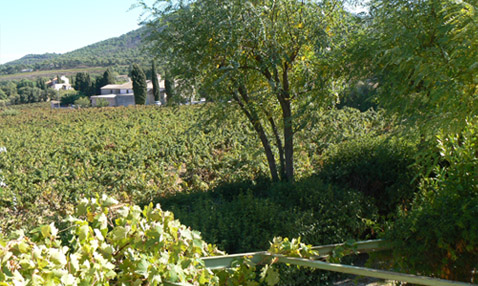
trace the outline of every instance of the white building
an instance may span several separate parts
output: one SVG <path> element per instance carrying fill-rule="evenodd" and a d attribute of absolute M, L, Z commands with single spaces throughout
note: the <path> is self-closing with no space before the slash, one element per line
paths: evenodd
<path fill-rule="evenodd" d="M 68 78 L 65 76 L 61 76 L 60 78 L 62 82 L 63 83 L 59 83 L 58 79 L 56 76 L 53 80 L 49 81 L 46 83 L 48 87 L 52 88 L 58 91 L 61 90 L 71 90 L 72 88 L 70 83 L 69 82 L 69 78 Z"/>
<path fill-rule="evenodd" d="M 101 95 L 91 96 L 92 106 L 97 106 L 100 100 L 106 100 L 109 104 L 109 106 L 124 106 L 135 105 L 133 86 L 131 81 L 123 84 L 110 84 L 105 86 L 101 88 Z M 166 104 L 166 97 L 164 80 L 162 80 L 160 75 L 158 75 L 158 79 L 160 91 L 160 101 L 155 103 L 154 99 L 153 90 L 153 85 L 151 80 L 147 80 L 147 96 L 145 104 L 148 105 L 156 104 L 157 105 L 161 105 Z"/>

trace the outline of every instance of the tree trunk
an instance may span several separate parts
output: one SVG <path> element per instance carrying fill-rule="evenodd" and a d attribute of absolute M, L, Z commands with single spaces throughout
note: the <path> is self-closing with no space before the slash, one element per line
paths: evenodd
<path fill-rule="evenodd" d="M 287 181 L 292 182 L 294 181 L 293 152 L 293 132 L 292 117 L 291 102 L 289 82 L 288 77 L 288 73 L 289 67 L 286 62 L 283 67 L 282 76 L 282 90 L 278 95 L 279 100 L 282 110 L 283 115 L 284 131 L 285 170 Z M 276 75 L 278 75 L 276 70 Z"/>
<path fill-rule="evenodd" d="M 292 182 L 294 179 L 293 156 L 293 137 L 292 118 L 291 109 L 289 100 L 286 100 L 282 106 L 283 111 L 284 129 L 284 134 L 285 168 L 285 172 L 287 180 L 288 181 Z"/>
<path fill-rule="evenodd" d="M 279 181 L 279 178 L 277 170 L 276 162 L 272 151 L 271 146 L 264 129 L 257 115 L 254 110 L 250 111 L 247 109 L 244 103 L 237 95 L 238 94 L 233 93 L 233 97 L 238 103 L 241 109 L 252 124 L 254 129 L 259 136 L 265 152 L 269 167 L 272 179 L 275 182 Z M 243 94 L 244 91 L 242 90 L 241 96 L 246 99 L 247 104 L 247 95 Z"/>
<path fill-rule="evenodd" d="M 276 141 L 276 145 L 278 149 L 279 153 L 279 157 L 280 167 L 279 174 L 282 181 L 286 178 L 285 171 L 285 164 L 284 149 L 279 134 L 277 127 L 273 118 L 271 114 L 267 114 L 268 118 L 270 124 Z"/>

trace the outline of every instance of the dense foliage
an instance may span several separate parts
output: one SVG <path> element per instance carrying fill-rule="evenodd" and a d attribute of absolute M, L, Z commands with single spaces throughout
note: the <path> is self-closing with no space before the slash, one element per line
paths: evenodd
<path fill-rule="evenodd" d="M 188 229 L 175 220 L 172 213 L 163 211 L 150 205 L 141 210 L 138 206 L 120 205 L 113 199 L 104 197 L 88 200 L 82 200 L 76 209 L 75 216 L 68 219 L 70 227 L 66 230 L 70 239 L 69 245 L 63 245 L 58 238 L 59 231 L 54 224 L 40 226 L 32 232 L 32 239 L 19 232 L 16 239 L 0 242 L 0 279 L 4 285 L 122 285 L 126 283 L 140 284 L 145 280 L 150 285 L 161 285 L 165 282 L 188 282 L 194 285 L 218 284 L 219 280 L 210 270 L 205 269 L 199 258 L 217 253 L 213 247 L 202 241 L 199 233 Z"/>
<path fill-rule="evenodd" d="M 299 180 L 295 183 L 271 183 L 263 179 L 253 182 L 247 181 L 223 184 L 207 192 L 181 193 L 156 200 L 165 208 L 172 211 L 182 222 L 191 227 L 202 232 L 206 241 L 216 244 L 221 248 L 231 253 L 236 253 L 262 250 L 267 249 L 269 240 L 276 236 L 301 237 L 304 242 L 315 245 L 329 244 L 350 239 L 363 239 L 367 237 L 369 229 L 366 221 L 375 219 L 377 212 L 373 203 L 358 192 L 351 189 L 339 187 L 331 184 L 323 183 L 320 178 L 314 176 Z"/>
<path fill-rule="evenodd" d="M 35 81 L 24 79 L 16 82 L 12 81 L 0 82 L 0 101 L 10 104 L 20 104 L 41 102 L 46 101 L 50 98 L 55 97 L 55 91 L 48 89 L 45 84 L 45 79 L 39 78 Z"/>
<path fill-rule="evenodd" d="M 476 147 L 478 143 L 478 128 L 476 119 L 471 119 L 462 133 L 451 135 L 442 135 L 437 138 L 440 159 L 434 170 L 434 175 L 423 180 L 420 187 L 421 191 L 410 210 L 402 212 L 402 217 L 394 226 L 388 237 L 394 242 L 395 262 L 396 266 L 403 270 L 438 276 L 444 278 L 469 282 L 478 280 L 478 274 L 476 270 L 478 266 L 478 190 L 477 185 L 478 163 Z"/>
<path fill-rule="evenodd" d="M 397 206 L 409 207 L 417 188 L 415 179 L 418 172 L 414 157 L 417 152 L 413 145 L 407 142 L 401 142 L 394 138 L 384 136 L 380 137 L 374 136 L 365 136 L 358 139 L 343 142 L 328 149 L 324 157 L 324 162 L 320 172 L 320 177 L 331 183 L 357 190 L 370 197 L 377 206 L 381 215 L 388 215 L 394 213 Z"/>
<path fill-rule="evenodd" d="M 418 1 L 396 0 L 373 0 L 370 7 L 370 16 L 366 23 L 362 40 L 357 42 L 358 46 L 355 58 L 368 77 L 378 83 L 378 94 L 383 105 L 402 115 L 411 122 L 419 122 L 425 132 L 435 131 L 437 125 L 458 131 L 465 123 L 465 119 L 472 113 L 476 112 L 478 91 L 477 87 L 478 51 L 477 1 L 454 1 L 438 0 Z"/>

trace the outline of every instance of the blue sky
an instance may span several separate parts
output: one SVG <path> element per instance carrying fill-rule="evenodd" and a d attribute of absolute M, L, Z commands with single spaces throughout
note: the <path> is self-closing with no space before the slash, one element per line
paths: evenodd
<path fill-rule="evenodd" d="M 138 28 L 142 11 L 140 8 L 130 9 L 137 0 L 0 0 L 0 64 L 20 58 L 26 54 L 65 53 L 109 38 L 116 37 Z M 364 8 L 359 6 L 351 9 L 356 11 Z M 147 0 L 148 4 L 154 0 Z"/>
<path fill-rule="evenodd" d="M 21 0 L 0 0 L 0 63 L 4 63 L 21 57 L 27 54 L 40 54 L 48 52 L 65 53 L 109 38 L 116 37 L 138 28 L 142 10 L 138 8 L 130 10 L 131 6 L 137 2 L 133 0 Z"/>

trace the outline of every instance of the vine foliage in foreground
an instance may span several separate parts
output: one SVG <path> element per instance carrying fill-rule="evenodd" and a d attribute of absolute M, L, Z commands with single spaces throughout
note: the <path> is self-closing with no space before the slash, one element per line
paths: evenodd
<path fill-rule="evenodd" d="M 13 241 L 0 240 L 0 285 L 160 285 L 166 282 L 180 282 L 186 285 L 258 285 L 262 282 L 272 286 L 279 282 L 278 272 L 273 269 L 272 265 L 265 265 L 260 272 L 256 270 L 256 266 L 246 258 L 238 262 L 232 268 L 215 273 L 205 267 L 201 257 L 222 254 L 215 247 L 204 242 L 199 232 L 191 230 L 176 220 L 171 212 L 161 210 L 159 206 L 154 207 L 150 204 L 142 209 L 134 205 L 119 204 L 116 200 L 105 196 L 92 199 L 83 199 L 77 207 L 75 215 L 68 218 L 70 226 L 67 230 L 71 239 L 67 247 L 59 239 L 59 231 L 53 224 L 41 226 L 32 231 L 31 236 L 27 236 L 22 232 L 16 232 Z M 301 244 L 299 240 L 275 239 L 270 250 L 282 254 L 295 253 L 302 257 L 314 254 L 310 247 Z"/>

